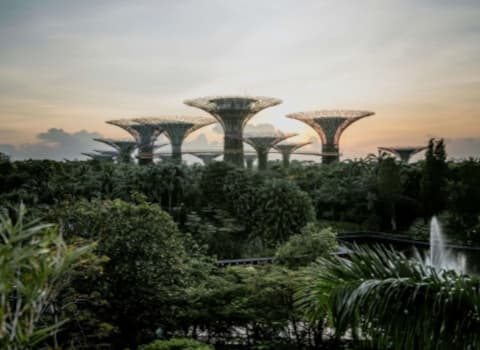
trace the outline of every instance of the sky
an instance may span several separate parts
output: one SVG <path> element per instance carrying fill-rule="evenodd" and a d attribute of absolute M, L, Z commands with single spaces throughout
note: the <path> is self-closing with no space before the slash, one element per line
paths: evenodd
<path fill-rule="evenodd" d="M 128 138 L 127 133 L 104 122 L 109 119 L 169 115 L 206 116 L 205 112 L 183 105 L 184 99 L 221 94 L 261 95 L 283 99 L 283 104 L 262 111 L 250 121 L 250 125 L 269 124 L 282 131 L 300 133 L 294 140 L 313 140 L 310 150 L 321 151 L 315 131 L 300 122 L 284 117 L 289 113 L 322 109 L 357 109 L 374 111 L 375 115 L 357 122 L 345 131 L 341 140 L 341 151 L 344 158 L 362 157 L 376 151 L 376 146 L 398 146 L 423 145 L 430 137 L 446 138 L 448 155 L 459 158 L 480 155 L 480 2 L 463 0 L 377 0 L 268 0 L 72 1 L 13 1 L 0 0 L 0 150 L 17 158 L 80 158 L 80 153 L 104 147 L 92 141 L 92 137 Z M 185 147 L 218 148 L 223 140 L 221 130 L 212 126 L 191 134 Z"/>

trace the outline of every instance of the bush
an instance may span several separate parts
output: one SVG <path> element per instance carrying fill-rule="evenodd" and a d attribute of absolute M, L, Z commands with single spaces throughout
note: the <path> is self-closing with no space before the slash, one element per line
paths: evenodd
<path fill-rule="evenodd" d="M 306 224 L 314 219 L 314 210 L 310 199 L 306 193 L 302 191 L 291 181 L 275 179 L 265 182 L 259 189 L 255 199 L 254 208 L 251 214 L 251 226 L 250 233 L 251 237 L 262 237 L 267 245 L 274 246 L 278 243 L 286 241 L 291 235 L 300 233 L 301 230 Z"/>
<path fill-rule="evenodd" d="M 144 339 L 152 339 L 155 327 L 161 326 L 167 331 L 174 327 L 175 303 L 182 299 L 185 286 L 190 282 L 192 261 L 188 255 L 185 246 L 186 240 L 180 233 L 170 216 L 157 205 L 146 203 L 134 204 L 119 200 L 109 201 L 88 201 L 83 200 L 70 204 L 65 204 L 57 210 L 56 215 L 61 222 L 65 237 L 69 238 L 77 236 L 99 240 L 97 252 L 109 258 L 104 267 L 103 275 L 99 276 L 93 285 L 83 287 L 104 295 L 108 309 L 105 313 L 106 321 L 119 328 L 119 336 L 114 340 L 133 348 Z"/>
<path fill-rule="evenodd" d="M 277 262 L 291 267 L 305 265 L 313 261 L 317 258 L 326 256 L 330 253 L 337 247 L 336 234 L 331 228 L 320 229 L 315 223 L 309 223 L 303 230 L 301 234 L 294 235 L 283 245 L 278 248 L 275 257 L 275 261 Z"/>
<path fill-rule="evenodd" d="M 175 338 L 168 340 L 158 340 L 146 345 L 140 346 L 139 350 L 213 350 L 213 347 L 208 345 L 192 339 L 180 338 Z"/>

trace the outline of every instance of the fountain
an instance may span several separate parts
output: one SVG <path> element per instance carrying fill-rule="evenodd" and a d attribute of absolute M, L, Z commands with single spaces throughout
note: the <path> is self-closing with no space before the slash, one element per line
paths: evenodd
<path fill-rule="evenodd" d="M 461 253 L 455 254 L 445 247 L 445 238 L 442 231 L 441 226 L 437 218 L 433 216 L 430 226 L 430 250 L 423 260 L 426 265 L 434 267 L 437 270 L 453 270 L 461 274 L 466 273 L 466 259 L 465 255 Z"/>

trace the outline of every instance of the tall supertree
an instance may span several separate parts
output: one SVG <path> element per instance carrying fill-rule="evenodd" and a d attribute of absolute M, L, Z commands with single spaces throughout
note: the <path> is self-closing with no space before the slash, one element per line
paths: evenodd
<path fill-rule="evenodd" d="M 292 143 L 283 143 L 277 144 L 277 145 L 273 147 L 282 154 L 282 159 L 284 167 L 288 167 L 290 163 L 290 158 L 291 154 L 300 148 L 301 148 L 309 144 L 311 144 L 311 140 L 306 142 Z"/>
<path fill-rule="evenodd" d="M 118 151 L 117 161 L 123 163 L 130 163 L 132 159 L 132 154 L 137 147 L 137 142 L 132 140 L 120 140 L 104 138 L 94 138 L 95 141 L 103 143 L 108 145 L 114 148 Z"/>
<path fill-rule="evenodd" d="M 199 117 L 177 116 L 165 116 L 167 117 L 144 118 L 135 119 L 135 121 L 143 125 L 163 131 L 170 141 L 172 149 L 172 161 L 181 162 L 182 158 L 182 145 L 186 137 L 195 131 L 201 128 L 216 122 L 216 120 L 212 118 Z"/>
<path fill-rule="evenodd" d="M 426 149 L 428 147 L 426 146 L 414 146 L 410 147 L 378 147 L 379 151 L 385 151 L 399 157 L 403 162 L 408 163 L 411 157 L 416 154 Z"/>
<path fill-rule="evenodd" d="M 222 151 L 215 152 L 211 151 L 213 152 L 194 152 L 188 153 L 195 156 L 203 161 L 204 165 L 207 165 L 215 161 L 215 158 L 220 157 L 218 156 L 222 155 Z"/>
<path fill-rule="evenodd" d="M 228 96 L 217 96 L 215 97 L 206 97 L 189 100 L 183 102 L 187 105 L 201 109 L 209 113 L 217 119 L 224 129 L 224 161 L 232 163 L 239 167 L 244 167 L 243 138 L 243 130 L 247 122 L 257 113 L 266 108 L 280 104 L 282 101 L 278 99 L 266 97 Z"/>
<path fill-rule="evenodd" d="M 247 169 L 253 169 L 253 163 L 257 157 L 257 155 L 255 154 L 244 154 L 244 157 L 246 164 Z"/>
<path fill-rule="evenodd" d="M 344 130 L 353 123 L 363 118 L 374 115 L 374 112 L 366 111 L 344 110 L 321 110 L 317 111 L 295 113 L 287 115 L 288 118 L 296 119 L 305 123 L 314 129 L 322 140 L 322 163 L 331 163 L 339 160 L 340 155 L 339 148 L 339 144 L 340 138 Z"/>
<path fill-rule="evenodd" d="M 131 134 L 135 139 L 137 143 L 138 149 L 138 153 L 137 157 L 140 164 L 149 164 L 153 162 L 153 158 L 154 144 L 159 135 L 163 132 L 163 131 L 148 125 L 141 124 L 132 119 L 121 119 L 117 120 L 111 120 L 106 122 L 109 124 L 114 125 L 119 127 L 125 130 Z"/>
<path fill-rule="evenodd" d="M 279 133 L 273 134 L 261 134 L 249 135 L 244 137 L 244 141 L 254 148 L 257 153 L 258 161 L 258 170 L 267 170 L 268 154 L 269 150 L 277 144 L 286 139 L 298 135 L 296 134 L 287 134 Z"/>
<path fill-rule="evenodd" d="M 108 154 L 104 154 L 89 152 L 83 152 L 81 154 L 91 158 L 93 160 L 99 161 L 102 162 L 113 162 L 114 158 L 113 156 Z"/>

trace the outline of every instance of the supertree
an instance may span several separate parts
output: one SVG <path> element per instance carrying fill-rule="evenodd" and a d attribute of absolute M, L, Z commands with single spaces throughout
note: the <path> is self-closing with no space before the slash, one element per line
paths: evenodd
<path fill-rule="evenodd" d="M 283 143 L 277 144 L 277 145 L 273 147 L 282 154 L 282 159 L 284 167 L 288 167 L 290 163 L 290 158 L 291 154 L 300 148 L 312 143 L 311 141 L 306 141 L 308 142 L 288 143 Z"/>
<path fill-rule="evenodd" d="M 255 154 L 244 154 L 244 157 L 246 164 L 247 169 L 253 169 L 253 162 L 257 159 L 257 155 Z"/>
<path fill-rule="evenodd" d="M 416 154 L 426 149 L 428 147 L 426 146 L 414 146 L 410 147 L 378 147 L 379 151 L 385 151 L 399 157 L 403 162 L 408 163 L 411 157 Z"/>
<path fill-rule="evenodd" d="M 244 141 L 254 148 L 257 153 L 258 161 L 258 170 L 267 170 L 268 154 L 269 150 L 277 144 L 286 139 L 298 135 L 296 134 L 291 134 L 275 133 L 269 134 L 265 133 L 261 134 L 254 134 L 244 136 Z"/>
<path fill-rule="evenodd" d="M 149 164 L 153 162 L 153 158 L 154 144 L 159 135 L 163 132 L 162 131 L 149 125 L 141 124 L 132 119 L 119 119 L 117 120 L 111 120 L 106 122 L 109 124 L 114 125 L 119 127 L 125 130 L 131 134 L 137 142 L 138 152 L 137 159 L 138 157 L 139 164 Z"/>
<path fill-rule="evenodd" d="M 181 162 L 182 158 L 182 145 L 186 137 L 195 131 L 201 128 L 216 122 L 216 120 L 212 118 L 199 117 L 177 116 L 167 116 L 163 117 L 141 118 L 134 120 L 141 124 L 164 132 L 165 136 L 167 136 L 171 143 L 172 151 L 172 161 Z"/>
<path fill-rule="evenodd" d="M 344 130 L 353 123 L 368 116 L 374 115 L 374 112 L 366 111 L 344 110 L 321 110 L 317 111 L 295 113 L 287 115 L 288 118 L 295 119 L 304 122 L 315 130 L 321 139 L 322 143 L 322 163 L 328 163 L 338 161 L 340 156 L 339 145 L 340 138 Z"/>
<path fill-rule="evenodd" d="M 216 118 L 223 128 L 224 132 L 224 160 L 232 163 L 240 167 L 244 167 L 243 138 L 243 130 L 247 122 L 257 113 L 266 108 L 280 104 L 282 101 L 278 99 L 266 97 L 230 96 L 216 96 L 212 97 L 205 97 L 188 100 L 184 102 L 187 105 L 201 109 L 209 113 Z"/>
<path fill-rule="evenodd" d="M 84 152 L 80 154 L 87 156 L 93 160 L 94 160 L 102 162 L 113 162 L 114 158 L 113 156 L 108 154 L 104 154 L 89 152 Z"/>
<path fill-rule="evenodd" d="M 132 154 L 137 147 L 137 142 L 132 140 L 122 140 L 103 138 L 94 138 L 95 141 L 103 143 L 108 145 L 114 148 L 118 151 L 117 161 L 123 163 L 130 163 L 132 160 Z"/>
<path fill-rule="evenodd" d="M 222 151 L 215 152 L 211 151 L 213 152 L 190 152 L 189 154 L 193 155 L 203 161 L 204 165 L 207 165 L 215 161 L 215 158 L 220 157 L 218 156 L 222 155 Z"/>

